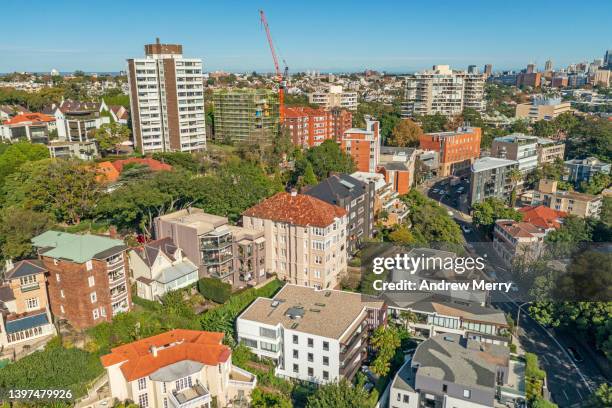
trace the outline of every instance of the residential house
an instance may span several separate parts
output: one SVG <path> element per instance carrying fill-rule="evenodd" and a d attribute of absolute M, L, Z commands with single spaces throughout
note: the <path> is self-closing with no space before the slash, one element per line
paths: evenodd
<path fill-rule="evenodd" d="M 544 248 L 544 238 L 550 229 L 540 227 L 528 222 L 522 222 L 511 220 L 499 219 L 495 221 L 493 233 L 493 248 L 507 266 L 511 266 L 516 262 L 520 262 L 533 261 L 539 258 Z"/>
<path fill-rule="evenodd" d="M 232 349 L 223 344 L 224 333 L 178 329 L 139 340 L 113 348 L 110 353 L 100 358 L 107 374 L 111 397 L 120 401 L 131 400 L 141 407 L 154 408 L 228 407 L 248 406 L 250 395 L 257 383 L 255 375 L 232 364 Z"/>
<path fill-rule="evenodd" d="M 131 250 L 129 254 L 132 277 L 135 281 L 138 297 L 150 300 L 157 300 L 170 291 L 179 289 L 197 283 L 198 279 L 198 267 L 184 255 L 182 250 L 174 244 L 171 238 L 165 238 L 153 241 Z"/>
<path fill-rule="evenodd" d="M 22 113 L 6 120 L 0 125 L 0 139 L 7 142 L 28 141 L 34 143 L 40 143 L 47 144 L 49 141 L 49 136 L 50 132 L 56 129 L 56 119 L 52 116 L 40 113 Z"/>
<path fill-rule="evenodd" d="M 376 328 L 386 323 L 386 310 L 383 302 L 357 293 L 334 290 L 320 290 L 310 287 L 287 284 L 272 298 L 258 298 L 237 318 L 236 325 L 238 339 L 259 357 L 272 359 L 276 365 L 275 374 L 280 377 L 289 378 L 322 384 L 337 381 L 343 378 L 351 380 L 360 367 L 367 354 L 368 339 Z"/>
<path fill-rule="evenodd" d="M 100 128 L 104 124 L 110 123 L 110 118 L 103 113 L 108 112 L 108 108 L 103 100 L 100 102 L 84 102 L 68 100 L 64 100 L 59 104 L 53 104 L 44 109 L 43 113 L 54 116 L 56 120 L 57 126 L 58 137 L 60 141 L 81 142 L 88 141 L 93 138 L 93 131 Z"/>
<path fill-rule="evenodd" d="M 129 114 L 129 112 L 124 106 L 120 105 L 111 105 L 108 107 L 111 115 L 114 121 L 121 124 L 126 125 L 128 124 Z"/>
<path fill-rule="evenodd" d="M 330 204 L 312 196 L 302 194 L 281 192 L 248 209 L 243 213 L 242 226 L 264 232 L 266 244 L 266 272 L 277 274 L 278 278 L 295 284 L 322 288 L 335 288 L 346 271 L 347 263 L 347 226 L 350 219 L 345 208 Z"/>
<path fill-rule="evenodd" d="M 135 165 L 148 167 L 152 172 L 165 171 L 172 171 L 173 167 L 170 165 L 148 157 L 142 158 L 137 158 L 133 157 L 133 158 L 124 159 L 112 161 L 113 162 L 107 161 L 101 162 L 96 165 L 96 170 L 99 176 L 99 179 L 109 182 L 114 182 L 118 180 L 125 167 Z"/>
<path fill-rule="evenodd" d="M 90 140 L 82 142 L 56 141 L 50 141 L 47 146 L 51 157 L 54 158 L 76 158 L 89 161 L 98 157 L 99 155 L 97 144 L 95 140 Z"/>

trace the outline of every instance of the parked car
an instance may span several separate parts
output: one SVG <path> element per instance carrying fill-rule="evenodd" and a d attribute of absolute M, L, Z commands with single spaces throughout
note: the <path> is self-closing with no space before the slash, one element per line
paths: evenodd
<path fill-rule="evenodd" d="M 462 225 L 461 229 L 462 229 L 464 233 L 471 233 L 472 231 L 472 230 L 469 226 L 465 225 Z"/>
<path fill-rule="evenodd" d="M 567 350 L 572 359 L 576 362 L 582 362 L 583 360 L 582 356 L 580 354 L 574 347 L 570 346 L 568 348 L 567 346 Z"/>
<path fill-rule="evenodd" d="M 454 217 L 454 213 L 453 212 L 449 210 L 448 212 L 447 210 L 447 214 L 451 217 Z"/>

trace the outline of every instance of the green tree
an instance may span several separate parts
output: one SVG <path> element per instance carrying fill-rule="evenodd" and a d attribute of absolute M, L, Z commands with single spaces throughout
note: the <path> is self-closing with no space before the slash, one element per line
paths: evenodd
<path fill-rule="evenodd" d="M 331 140 L 326 140 L 321 145 L 313 147 L 307 150 L 304 156 L 296 158 L 296 167 L 293 176 L 293 184 L 296 184 L 299 177 L 304 175 L 309 162 L 312 167 L 318 179 L 323 179 L 329 176 L 330 172 L 347 173 L 352 173 L 355 167 L 351 157 L 342 151 L 337 143 Z"/>
<path fill-rule="evenodd" d="M 419 138 L 423 133 L 422 129 L 414 122 L 409 119 L 403 119 L 396 124 L 391 133 L 391 137 L 388 139 L 387 144 L 400 147 L 413 146 L 417 146 L 419 143 Z"/>
<path fill-rule="evenodd" d="M 256 408 L 292 408 L 292 403 L 287 397 L 279 393 L 265 391 L 257 386 L 253 391 L 251 395 L 251 407 Z"/>
<path fill-rule="evenodd" d="M 523 175 L 520 170 L 514 168 L 508 174 L 513 186 L 511 194 L 510 202 L 510 206 L 513 207 L 515 206 L 517 197 L 517 193 L 516 192 L 518 184 L 523 180 Z"/>
<path fill-rule="evenodd" d="M 416 241 L 414 237 L 409 228 L 404 225 L 400 225 L 389 233 L 388 237 L 389 241 L 399 244 L 405 245 L 415 243 Z"/>
<path fill-rule="evenodd" d="M 475 203 L 472 207 L 473 209 L 473 222 L 477 227 L 481 228 L 488 233 L 492 232 L 495 221 L 499 219 L 509 219 L 519 221 L 522 219 L 522 214 L 512 208 L 508 207 L 501 199 L 491 197 L 479 203 Z"/>
<path fill-rule="evenodd" d="M 443 115 L 438 113 L 433 115 L 426 115 L 415 117 L 416 121 L 420 123 L 421 127 L 425 133 L 437 132 L 444 131 L 448 123 L 448 119 Z"/>
<path fill-rule="evenodd" d="M 302 178 L 302 184 L 305 185 L 314 185 L 318 182 L 311 163 L 309 161 L 306 165 L 306 166 L 304 174 Z"/>
<path fill-rule="evenodd" d="M 612 178 L 609 174 L 603 173 L 598 173 L 593 176 L 589 182 L 582 182 L 580 186 L 580 190 L 585 193 L 595 195 L 599 194 L 605 189 L 609 187 L 612 183 Z"/>
<path fill-rule="evenodd" d="M 369 393 L 363 388 L 363 382 L 353 385 L 344 378 L 338 382 L 327 384 L 320 387 L 315 393 L 308 397 L 306 408 L 374 408 L 378 395 L 376 391 Z"/>
<path fill-rule="evenodd" d="M 557 129 L 554 122 L 545 120 L 539 120 L 533 124 L 533 134 L 539 137 L 549 138 L 553 136 L 557 133 Z"/>
<path fill-rule="evenodd" d="M 589 408 L 612 407 L 612 386 L 606 383 L 602 383 L 597 389 L 591 396 L 588 400 L 587 406 Z"/>
<path fill-rule="evenodd" d="M 401 340 L 399 330 L 393 326 L 384 327 L 380 325 L 374 332 L 369 342 L 376 352 L 376 357 L 371 366 L 372 372 L 382 377 L 388 375 L 391 365 L 391 360 L 395 354 L 396 349 L 400 346 Z"/>
<path fill-rule="evenodd" d="M 131 133 L 130 129 L 126 126 L 115 122 L 104 124 L 92 132 L 92 137 L 95 138 L 101 150 L 105 152 L 116 151 L 118 145 L 129 140 Z"/>
<path fill-rule="evenodd" d="M 546 400 L 542 398 L 537 398 L 532 402 L 531 407 L 534 408 L 557 408 L 558 406 L 554 403 L 550 401 Z"/>
<path fill-rule="evenodd" d="M 11 207 L 0 210 L 0 248 L 3 258 L 8 259 L 22 259 L 35 255 L 31 243 L 31 238 L 40 234 L 50 228 L 54 224 L 48 214 L 18 207 Z"/>
<path fill-rule="evenodd" d="M 42 160 L 49 157 L 49 152 L 46 146 L 39 144 L 34 144 L 27 142 L 19 142 L 9 145 L 0 155 L 0 186 L 3 184 L 7 176 L 17 171 L 22 164 L 26 162 Z"/>

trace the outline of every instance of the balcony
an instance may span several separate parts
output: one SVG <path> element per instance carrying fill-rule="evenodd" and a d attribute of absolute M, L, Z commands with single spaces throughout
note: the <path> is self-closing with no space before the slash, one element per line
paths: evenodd
<path fill-rule="evenodd" d="M 208 390 L 197 380 L 196 384 L 188 388 L 186 388 L 180 391 L 174 391 L 169 394 L 169 401 L 172 406 L 176 408 L 184 408 L 199 407 L 210 404 L 212 399 Z"/>
<path fill-rule="evenodd" d="M 229 385 L 241 389 L 254 389 L 256 385 L 257 381 L 256 376 L 249 372 L 233 365 L 232 365 L 230 373 Z"/>
<path fill-rule="evenodd" d="M 22 285 L 20 287 L 21 292 L 27 292 L 40 289 L 39 288 L 39 283 L 37 282 L 32 282 L 34 283 L 30 283 Z"/>
<path fill-rule="evenodd" d="M 116 289 L 112 289 L 110 292 L 111 296 L 111 299 L 114 300 L 124 296 L 127 295 L 127 290 L 125 286 L 125 285 L 121 287 L 117 287 Z"/>

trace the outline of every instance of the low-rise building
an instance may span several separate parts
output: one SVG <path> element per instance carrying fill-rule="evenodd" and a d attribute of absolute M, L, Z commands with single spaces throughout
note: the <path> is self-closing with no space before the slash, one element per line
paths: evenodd
<path fill-rule="evenodd" d="M 55 158 L 76 158 L 89 161 L 98 157 L 99 155 L 97 144 L 95 140 L 89 140 L 82 142 L 56 141 L 49 142 L 47 146 L 49 150 L 50 157 Z"/>
<path fill-rule="evenodd" d="M 176 290 L 198 282 L 198 267 L 184 255 L 182 250 L 173 243 L 171 238 L 163 238 L 143 245 L 133 249 L 129 253 L 132 276 L 136 284 L 136 292 L 138 297 L 149 300 L 158 300 L 169 291 Z"/>
<path fill-rule="evenodd" d="M 33 238 L 32 242 L 37 251 L 43 266 L 48 272 L 47 281 L 51 310 L 57 319 L 66 319 L 75 329 L 84 329 L 112 319 L 116 314 L 129 311 L 132 306 L 128 275 L 129 270 L 127 248 L 123 241 L 102 236 L 88 234 L 82 235 L 50 230 Z"/>
<path fill-rule="evenodd" d="M 386 309 L 382 301 L 368 298 L 363 294 L 334 290 L 318 290 L 308 287 L 286 284 L 272 299 L 258 298 L 237 318 L 236 325 L 239 341 L 244 344 L 260 357 L 270 358 L 276 362 L 276 376 L 318 383 L 327 383 L 337 381 L 343 378 L 351 380 L 360 367 L 367 354 L 368 339 L 375 329 L 386 322 Z"/>
<path fill-rule="evenodd" d="M 341 139 L 344 132 L 352 127 L 352 119 L 353 117 L 352 112 L 347 109 L 335 108 L 330 109 L 331 117 L 331 131 L 333 139 L 337 141 Z"/>
<path fill-rule="evenodd" d="M 409 210 L 406 204 L 399 199 L 399 194 L 394 189 L 392 185 L 385 180 L 385 176 L 379 173 L 355 172 L 350 176 L 356 179 L 371 185 L 375 193 L 373 209 L 376 220 L 386 226 L 391 226 L 403 223 L 408 218 Z"/>
<path fill-rule="evenodd" d="M 565 143 L 545 138 L 537 138 L 538 163 L 540 166 L 547 163 L 553 163 L 557 160 L 563 160 L 565 151 Z"/>
<path fill-rule="evenodd" d="M 583 193 L 557 190 L 557 181 L 547 180 L 544 179 L 539 182 L 537 189 L 531 192 L 531 206 L 543 205 L 555 210 L 580 217 L 599 217 L 602 205 L 602 197 Z"/>
<path fill-rule="evenodd" d="M 504 219 L 499 219 L 495 221 L 493 233 L 493 248 L 506 265 L 512 266 L 515 261 L 530 262 L 536 260 L 541 254 L 544 247 L 544 239 L 549 229 L 539 227 L 529 222 L 522 222 Z"/>
<path fill-rule="evenodd" d="M 421 135 L 419 139 L 420 149 L 425 150 L 431 150 L 439 153 L 439 176 L 460 175 L 468 174 L 471 165 L 480 155 L 480 151 L 481 137 L 482 133 L 480 128 L 465 127 L 457 129 L 457 131 L 445 132 L 429 133 Z"/>
<path fill-rule="evenodd" d="M 40 113 L 22 113 L 6 120 L 0 124 L 0 139 L 10 142 L 27 141 L 34 143 L 42 143 L 47 144 L 49 140 L 49 135 L 51 131 L 56 129 L 56 119 L 52 116 Z"/>
<path fill-rule="evenodd" d="M 369 117 L 365 117 L 366 129 L 354 128 L 346 130 L 339 142 L 342 150 L 346 153 L 351 156 L 355 163 L 358 171 L 369 172 L 376 172 L 379 162 L 378 162 L 381 144 L 380 129 L 380 122 L 376 121 Z"/>
<path fill-rule="evenodd" d="M 374 226 L 374 189 L 369 183 L 365 183 L 346 174 L 335 174 L 323 180 L 318 184 L 308 189 L 305 194 L 315 197 L 330 204 L 344 208 L 347 212 L 348 216 L 347 231 L 347 245 L 348 253 L 352 254 L 357 251 L 364 240 L 372 237 Z"/>
<path fill-rule="evenodd" d="M 472 205 L 477 202 L 481 202 L 490 197 L 495 197 L 504 200 L 509 198 L 512 190 L 515 186 L 510 178 L 510 172 L 514 169 L 518 169 L 518 161 L 488 157 L 484 157 L 475 161 L 471 168 L 470 182 L 470 186 L 468 198 L 468 203 Z"/>
<path fill-rule="evenodd" d="M 333 139 L 331 117 L 331 113 L 325 109 L 319 108 L 318 109 L 307 107 L 286 107 L 284 111 L 283 125 L 294 145 L 303 148 L 318 146 L 326 140 Z"/>
<path fill-rule="evenodd" d="M 416 149 L 412 148 L 408 148 L 381 146 L 380 150 L 378 172 L 384 175 L 386 182 L 391 184 L 396 192 L 400 194 L 407 194 L 410 190 L 414 182 L 415 167 L 417 154 Z"/>
<path fill-rule="evenodd" d="M 348 215 L 345 208 L 330 204 L 312 196 L 302 194 L 281 192 L 248 209 L 243 213 L 242 222 L 244 227 L 263 232 L 267 243 L 266 250 L 265 268 L 267 272 L 276 273 L 279 279 L 292 283 L 320 288 L 334 288 L 340 283 L 341 277 L 345 274 L 347 265 L 347 235 Z"/>
<path fill-rule="evenodd" d="M 109 111 L 104 101 L 98 102 L 83 102 L 68 100 L 64 100 L 59 105 L 53 104 L 45 108 L 42 112 L 54 116 L 56 120 L 58 137 L 60 141 L 81 142 L 90 141 L 93 137 L 93 131 L 100 128 L 104 124 L 110 123 L 110 117 L 101 113 Z"/>
<path fill-rule="evenodd" d="M 566 161 L 565 166 L 567 170 L 567 180 L 575 184 L 579 184 L 582 182 L 589 182 L 596 173 L 610 174 L 611 164 L 603 162 L 595 157 L 589 157 L 584 159 L 575 159 Z"/>
<path fill-rule="evenodd" d="M 330 85 L 327 89 L 316 91 L 309 94 L 308 93 L 309 103 L 319 105 L 325 109 L 342 108 L 353 111 L 357 109 L 358 101 L 358 96 L 357 92 L 349 91 L 343 91 L 342 86 L 336 85 Z"/>
<path fill-rule="evenodd" d="M 239 406 L 248 406 L 251 393 L 257 383 L 255 375 L 232 364 L 232 350 L 222 343 L 224 333 L 177 329 L 171 331 L 112 348 L 111 353 L 100 358 L 108 376 L 111 396 L 119 401 L 132 400 L 141 407 L 158 408 L 174 407 L 179 408 L 201 407 L 210 408 L 215 400 L 218 407 Z"/>
<path fill-rule="evenodd" d="M 534 98 L 532 102 L 530 103 L 517 104 L 516 109 L 515 117 L 519 119 L 526 119 L 532 122 L 535 122 L 539 120 L 551 120 L 566 112 L 571 112 L 571 106 L 570 102 L 564 102 L 559 98 Z"/>
<path fill-rule="evenodd" d="M 518 161 L 518 170 L 525 174 L 531 172 L 537 168 L 538 164 L 538 152 L 537 148 L 538 142 L 538 138 L 534 136 L 529 136 L 519 133 L 515 133 L 510 135 L 498 137 L 493 140 L 491 150 L 491 156 L 498 158 Z"/>
<path fill-rule="evenodd" d="M 56 334 L 49 308 L 45 275 L 48 271 L 39 260 L 24 260 L 15 264 L 9 263 L 8 268 L 4 275 L 4 282 L 0 287 L 0 348 L 11 348 L 48 336 L 52 336 Z"/>

